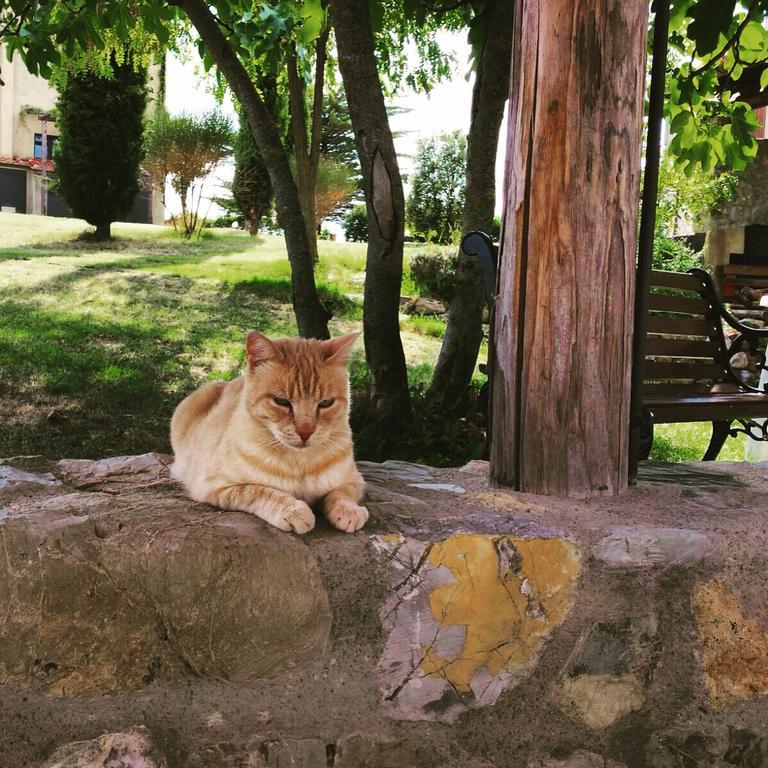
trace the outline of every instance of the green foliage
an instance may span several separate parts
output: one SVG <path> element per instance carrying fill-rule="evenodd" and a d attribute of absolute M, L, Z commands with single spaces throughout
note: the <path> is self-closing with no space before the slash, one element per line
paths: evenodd
<path fill-rule="evenodd" d="M 356 205 L 346 213 L 342 221 L 342 225 L 345 235 L 346 240 L 353 242 L 367 242 L 368 237 L 367 216 L 366 205 Z"/>
<path fill-rule="evenodd" d="M 358 178 L 354 168 L 327 155 L 320 155 L 318 159 L 318 166 L 315 187 L 315 217 L 317 226 L 341 207 L 346 205 L 358 190 Z"/>
<path fill-rule="evenodd" d="M 232 127 L 228 118 L 215 109 L 200 116 L 184 113 L 171 117 L 161 109 L 148 127 L 145 145 L 145 157 L 144 166 L 156 188 L 163 191 L 166 179 L 181 198 L 183 231 L 189 238 L 201 224 L 199 213 L 202 197 L 202 183 L 221 160 L 231 154 L 232 144 Z"/>
<path fill-rule="evenodd" d="M 405 325 L 404 329 L 412 330 L 422 335 L 434 338 L 441 339 L 445 336 L 446 328 L 446 321 L 440 317 L 430 316 L 411 315 L 404 321 L 402 321 Z"/>
<path fill-rule="evenodd" d="M 472 407 L 470 417 L 447 416 L 442 400 L 427 393 L 427 387 L 432 371 L 431 366 L 409 367 L 409 388 L 414 420 L 407 430 L 393 431 L 370 404 L 368 393 L 369 379 L 367 368 L 359 363 L 351 369 L 351 381 L 353 394 L 351 420 L 354 436 L 356 457 L 362 460 L 381 461 L 393 458 L 436 466 L 460 466 L 471 460 L 484 456 L 486 441 L 484 418 Z M 474 387 L 470 394 L 473 401 L 477 402 L 478 392 Z"/>
<path fill-rule="evenodd" d="M 723 171 L 706 174 L 698 166 L 689 173 L 685 173 L 671 154 L 666 154 L 662 159 L 659 170 L 659 194 L 657 206 L 656 227 L 666 234 L 671 235 L 676 234 L 680 222 L 689 221 L 697 231 L 704 231 L 709 227 L 709 214 L 718 212 L 724 203 L 733 199 L 739 181 L 731 172 Z"/>
<path fill-rule="evenodd" d="M 68 77 L 57 102 L 57 121 L 59 137 L 55 145 L 54 156 L 58 177 L 57 188 L 74 215 L 97 227 L 98 236 L 109 237 L 110 224 L 128 213 L 139 190 L 139 167 L 142 155 L 143 114 L 146 104 L 145 69 L 135 69 L 131 60 L 120 61 L 113 55 L 111 77 L 85 72 Z"/>
<path fill-rule="evenodd" d="M 461 218 L 464 205 L 466 154 L 467 148 L 466 137 L 460 130 L 423 140 L 419 143 L 411 192 L 407 204 L 407 216 L 412 232 L 434 243 L 452 243 L 461 229 Z"/>
<path fill-rule="evenodd" d="M 345 95 L 342 88 L 330 83 L 324 96 L 321 118 L 320 153 L 356 169 L 359 174 L 359 163 L 355 139 Z"/>
<path fill-rule="evenodd" d="M 376 53 L 378 58 L 379 70 L 385 89 L 391 94 L 396 93 L 403 83 L 415 91 L 428 93 L 436 83 L 449 77 L 455 68 L 455 61 L 452 55 L 444 51 L 438 38 L 438 32 L 444 28 L 461 29 L 469 17 L 468 5 L 448 13 L 435 13 L 433 3 L 428 0 L 370 0 L 371 16 L 376 39 Z"/>
<path fill-rule="evenodd" d="M 239 128 L 234 143 L 234 152 L 235 170 L 231 188 L 234 201 L 249 229 L 250 234 L 254 235 L 258 233 L 262 218 L 269 210 L 272 204 L 272 186 L 267 168 L 256 145 L 251 129 L 241 109 L 239 116 Z"/>
<path fill-rule="evenodd" d="M 733 0 L 673 0 L 670 27 L 670 51 L 667 64 L 667 97 L 664 110 L 673 136 L 669 149 L 686 174 L 693 175 L 697 167 L 707 174 L 720 165 L 735 171 L 742 169 L 756 156 L 757 143 L 752 133 L 759 126 L 752 107 L 741 97 L 739 80 L 748 66 L 765 62 L 768 57 L 768 0 L 752 0 L 746 11 Z"/>
<path fill-rule="evenodd" d="M 692 268 L 701 267 L 701 259 L 682 241 L 671 237 L 657 230 L 654 237 L 652 261 L 654 269 L 680 272 L 684 272 Z"/>
<path fill-rule="evenodd" d="M 458 265 L 458 254 L 455 248 L 430 248 L 432 249 L 418 251 L 411 259 L 409 268 L 412 281 L 421 295 L 431 297 L 449 304 L 455 292 L 456 272 Z"/>

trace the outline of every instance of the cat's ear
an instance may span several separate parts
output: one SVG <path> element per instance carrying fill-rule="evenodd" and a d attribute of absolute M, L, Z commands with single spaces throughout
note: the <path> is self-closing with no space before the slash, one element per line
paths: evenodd
<path fill-rule="evenodd" d="M 326 363 L 333 365 L 347 366 L 351 357 L 353 345 L 360 335 L 360 332 L 355 332 L 330 339 L 321 343 L 325 346 Z"/>
<path fill-rule="evenodd" d="M 258 366 L 278 356 L 278 352 L 275 346 L 267 337 L 260 333 L 255 331 L 249 333 L 246 340 L 246 352 L 248 367 L 250 371 Z"/>

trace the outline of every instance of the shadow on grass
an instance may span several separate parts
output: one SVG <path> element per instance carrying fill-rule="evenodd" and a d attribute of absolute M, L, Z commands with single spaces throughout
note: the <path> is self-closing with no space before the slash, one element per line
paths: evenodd
<path fill-rule="evenodd" d="M 232 295 L 236 297 L 248 294 L 269 298 L 288 304 L 292 303 L 292 295 L 291 282 L 289 278 L 254 277 L 232 283 Z M 321 300 L 332 313 L 334 317 L 355 320 L 362 320 L 362 305 L 352 300 L 335 286 L 320 281 L 317 285 L 317 290 Z"/>
<path fill-rule="evenodd" d="M 35 453 L 58 457 L 90 457 L 169 450 L 168 421 L 179 400 L 210 378 L 232 378 L 242 369 L 244 335 L 255 328 L 278 336 L 295 334 L 289 277 L 254 276 L 232 283 L 190 277 L 153 269 L 160 266 L 201 263 L 216 256 L 247 252 L 255 242 L 243 238 L 217 237 L 187 243 L 165 233 L 157 238 L 122 237 L 105 244 L 72 240 L 0 249 L 0 260 L 86 257 L 86 264 L 72 258 L 72 266 L 33 285 L 0 290 L 0 456 Z M 337 318 L 360 319 L 363 309 L 333 286 L 320 283 L 318 292 Z M 100 254 L 103 260 L 95 264 L 92 259 Z"/>
<path fill-rule="evenodd" d="M 114 293 L 127 293 L 129 313 L 113 319 L 97 317 L 78 307 L 51 309 L 32 299 L 6 299 L 0 306 L 0 456 L 36 453 L 59 457 L 93 457 L 169 449 L 168 425 L 173 409 L 184 396 L 205 382 L 211 370 L 214 378 L 232 378 L 240 372 L 243 358 L 243 341 L 247 331 L 255 328 L 276 329 L 290 334 L 290 319 L 279 303 L 259 297 L 239 296 L 230 289 L 195 290 L 192 280 L 171 276 L 131 275 L 110 286 Z"/>
<path fill-rule="evenodd" d="M 108 241 L 100 241 L 75 238 L 39 243 L 23 244 L 5 248 L 0 245 L 0 261 L 43 258 L 91 256 L 104 253 L 133 253 L 142 265 L 156 257 L 162 257 L 162 263 L 172 264 L 199 263 L 214 257 L 248 252 L 255 246 L 265 244 L 262 239 L 249 240 L 222 236 L 211 238 L 186 240 L 170 231 L 154 237 L 116 237 Z M 123 266 L 131 260 L 117 262 Z"/>

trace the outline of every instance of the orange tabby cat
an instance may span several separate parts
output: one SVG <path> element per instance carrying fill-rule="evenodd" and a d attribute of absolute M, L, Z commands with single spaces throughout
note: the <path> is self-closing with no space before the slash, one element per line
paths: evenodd
<path fill-rule="evenodd" d="M 303 534 L 314 528 L 315 518 L 310 505 L 317 504 L 333 527 L 349 532 L 360 530 L 368 519 L 368 510 L 359 504 L 365 484 L 355 465 L 348 419 L 350 394 L 347 367 L 357 332 L 325 341 L 297 339 L 270 339 L 254 331 L 246 337 L 247 371 L 237 380 L 209 384 L 192 393 L 177 408 L 171 421 L 171 437 L 175 458 L 172 475 L 184 485 L 192 499 L 224 508 L 252 513 L 279 529 Z"/>

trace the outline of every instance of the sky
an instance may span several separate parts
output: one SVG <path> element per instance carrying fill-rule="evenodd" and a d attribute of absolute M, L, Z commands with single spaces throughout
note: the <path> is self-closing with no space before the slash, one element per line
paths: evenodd
<path fill-rule="evenodd" d="M 393 116 L 390 121 L 393 132 L 400 134 L 394 139 L 402 173 L 407 174 L 412 170 L 413 160 L 419 139 L 456 130 L 466 133 L 469 128 L 472 82 L 465 77 L 468 66 L 469 49 L 465 34 L 443 33 L 439 39 L 443 49 L 454 53 L 456 66 L 453 78 L 436 86 L 429 95 L 405 92 L 393 100 L 393 104 L 405 110 Z M 216 101 L 211 92 L 211 80 L 203 74 L 194 52 L 185 62 L 175 56 L 170 56 L 167 62 L 167 81 L 166 106 L 170 114 L 184 112 L 203 112 L 216 106 Z M 221 184 L 232 179 L 233 165 L 228 163 L 220 166 L 204 187 L 204 197 L 222 194 Z M 177 213 L 180 209 L 178 197 L 168 188 L 167 197 L 171 211 Z M 497 189 L 501 190 L 503 151 L 497 160 Z M 231 99 L 227 98 L 221 108 L 237 122 Z M 339 238 L 343 237 L 339 226 L 330 221 L 327 226 Z M 499 147 L 504 147 L 504 126 Z M 200 211 L 204 213 L 208 205 L 204 201 Z M 216 206 L 210 209 L 210 215 L 216 215 Z"/>

